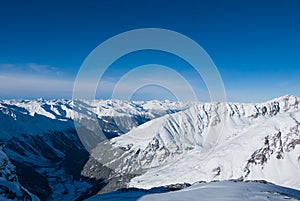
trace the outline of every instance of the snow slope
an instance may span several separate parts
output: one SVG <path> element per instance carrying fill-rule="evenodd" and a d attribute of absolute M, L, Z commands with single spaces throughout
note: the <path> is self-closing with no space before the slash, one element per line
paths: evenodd
<path fill-rule="evenodd" d="M 177 183 L 204 181 L 236 179 L 266 180 L 284 186 L 300 189 L 300 135 L 299 131 L 300 125 L 300 99 L 293 96 L 285 96 L 261 104 L 221 103 L 194 103 L 189 109 L 155 119 L 133 129 L 124 135 L 99 144 L 93 151 L 92 156 L 102 163 L 120 173 L 130 172 L 141 175 L 132 179 L 129 186 L 140 188 L 149 188 Z"/>
<path fill-rule="evenodd" d="M 282 187 L 270 183 L 260 182 L 250 182 L 228 181 L 219 181 L 221 182 L 201 183 L 195 184 L 190 187 L 181 190 L 170 192 L 165 193 L 161 193 L 154 189 L 149 191 L 135 189 L 124 191 L 118 191 L 106 194 L 94 196 L 86 201 L 95 201 L 99 200 L 104 201 L 119 201 L 123 200 L 130 201 L 151 201 L 155 200 L 164 201 L 196 201 L 200 200 L 211 201 L 242 201 L 247 200 L 256 201 L 269 200 L 273 201 L 296 200 L 300 200 L 300 192 L 296 190 Z"/>

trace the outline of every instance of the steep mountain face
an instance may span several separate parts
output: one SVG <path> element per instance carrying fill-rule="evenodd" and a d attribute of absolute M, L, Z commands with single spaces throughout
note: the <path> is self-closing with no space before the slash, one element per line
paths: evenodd
<path fill-rule="evenodd" d="M 97 180 L 85 177 L 80 173 L 89 157 L 89 154 L 81 143 L 74 126 L 74 120 L 79 124 L 84 121 L 97 120 L 103 133 L 109 138 L 123 134 L 132 128 L 145 122 L 168 113 L 173 113 L 185 109 L 188 105 L 178 103 L 153 101 L 149 102 L 103 101 L 76 101 L 60 100 L 52 101 L 38 100 L 36 101 L 4 101 L 0 102 L 0 139 L 4 147 L 5 152 L 11 161 L 16 167 L 16 172 L 19 177 L 20 183 L 42 200 L 71 200 L 82 199 L 95 193 L 101 189 L 107 184 L 110 173 L 109 169 L 103 166 L 99 167 L 97 171 L 103 173 Z M 94 128 L 88 128 L 89 132 L 93 134 Z"/>
<path fill-rule="evenodd" d="M 9 200 L 28 201 L 26 200 L 38 201 L 39 199 L 35 196 L 30 193 L 19 183 L 18 178 L 15 171 L 15 167 L 13 166 L 4 152 L 3 151 L 1 146 L 0 149 L 0 200 Z"/>
<path fill-rule="evenodd" d="M 262 104 L 214 103 L 208 104 L 194 103 L 189 109 L 155 119 L 135 128 L 123 135 L 101 143 L 92 151 L 92 156 L 99 162 L 121 174 L 128 173 L 141 175 L 131 179 L 130 186 L 141 188 L 146 188 L 177 183 L 234 179 L 257 179 L 270 181 L 282 185 L 300 189 L 300 148 L 299 144 L 300 138 L 299 128 L 300 116 L 300 100 L 293 96 L 285 96 Z"/>

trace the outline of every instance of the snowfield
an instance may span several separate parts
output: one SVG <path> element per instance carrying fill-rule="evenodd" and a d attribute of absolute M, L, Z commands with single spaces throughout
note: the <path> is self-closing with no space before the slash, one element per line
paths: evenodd
<path fill-rule="evenodd" d="M 273 201 L 300 200 L 300 193 L 299 191 L 274 185 L 274 184 L 258 182 L 250 182 L 228 181 L 222 181 L 218 182 L 204 183 L 195 184 L 190 187 L 181 190 L 170 192 L 160 194 L 158 190 L 146 191 L 140 190 L 134 189 L 136 190 L 119 191 L 96 196 L 86 200 L 89 201 L 124 201 L 122 200 L 131 201 L 177 201 L 198 201 L 202 200 L 207 201 L 246 201 L 244 200 L 259 201 L 266 200 Z"/>
<path fill-rule="evenodd" d="M 254 182 L 241 182 L 223 181 L 221 182 L 214 182 L 206 184 L 197 184 L 185 189 L 179 191 L 162 194 L 147 195 L 138 200 L 143 201 L 150 201 L 154 200 L 167 201 L 180 201 L 184 200 L 189 201 L 203 200 L 212 201 L 233 201 L 238 200 L 242 201 L 247 200 L 257 201 L 268 200 L 276 201 L 289 200 L 299 200 L 300 196 L 299 191 L 294 190 L 285 188 L 271 184 L 266 184 Z"/>

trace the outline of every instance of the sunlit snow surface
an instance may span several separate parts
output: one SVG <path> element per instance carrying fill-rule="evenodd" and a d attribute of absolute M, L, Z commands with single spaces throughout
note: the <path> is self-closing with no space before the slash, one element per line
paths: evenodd
<path fill-rule="evenodd" d="M 107 163 L 108 168 L 113 163 L 116 170 L 122 172 L 141 172 L 141 175 L 132 179 L 129 186 L 148 189 L 159 186 L 185 182 L 192 183 L 199 181 L 225 180 L 242 178 L 246 180 L 264 180 L 288 187 L 300 189 L 300 102 L 298 98 L 291 96 L 286 96 L 263 103 L 257 104 L 229 103 L 225 104 L 225 109 L 220 109 L 222 104 L 216 103 L 196 103 L 190 106 L 187 110 L 157 118 L 133 129 L 127 133 L 111 140 L 114 149 L 110 152 L 115 154 L 109 161 L 104 154 L 103 144 L 99 144 L 92 155 L 101 162 Z M 118 148 L 126 150 L 124 154 L 116 154 Z M 224 123 L 223 130 L 215 129 L 220 125 L 220 121 Z M 219 135 L 218 131 L 223 132 Z M 209 138 L 215 140 L 207 140 Z"/>
<path fill-rule="evenodd" d="M 212 201 L 243 201 L 247 200 L 256 201 L 275 201 L 298 200 L 300 199 L 300 193 L 299 191 L 283 187 L 268 183 L 254 182 L 223 181 L 218 182 L 204 183 L 195 184 L 190 187 L 180 190 L 171 192 L 163 193 L 156 193 L 144 191 L 120 191 L 109 193 L 102 195 L 94 196 L 86 201 L 95 201 L 99 200 L 104 201 L 136 201 L 134 200 L 143 201 Z"/>

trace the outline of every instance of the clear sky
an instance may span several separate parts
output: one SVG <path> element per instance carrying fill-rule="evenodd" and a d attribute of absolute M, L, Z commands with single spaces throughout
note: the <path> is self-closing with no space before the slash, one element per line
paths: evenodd
<path fill-rule="evenodd" d="M 224 82 L 228 100 L 233 101 L 262 101 L 287 94 L 300 95 L 300 0 L 269 0 L 234 1 L 212 0 L 203 1 L 199 0 L 155 0 L 149 1 L 141 0 L 77 1 L 20 1 L 0 1 L 0 99 L 43 98 L 71 98 L 74 79 L 83 61 L 92 50 L 105 40 L 117 34 L 133 29 L 153 27 L 174 30 L 187 36 L 199 43 L 208 53 L 216 65 Z M 143 65 L 155 58 L 156 62 L 171 66 L 187 79 L 198 91 L 203 100 L 207 100 L 207 93 L 204 84 L 193 76 L 193 72 L 180 60 L 159 52 L 144 52 L 129 55 L 116 62 L 106 74 L 106 79 L 114 83 L 125 73 L 136 65 Z M 163 93 L 154 93 L 160 90 L 152 89 L 137 94 L 135 99 L 162 98 L 170 98 Z M 106 92 L 99 92 L 97 98 L 109 98 L 110 94 Z M 152 90 L 153 94 L 145 95 Z"/>

